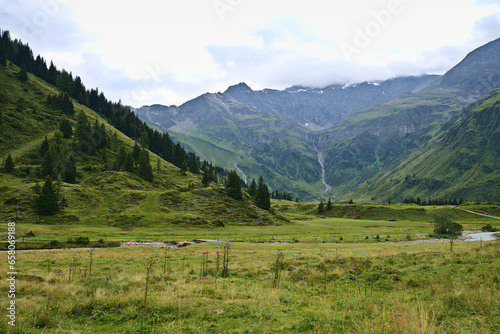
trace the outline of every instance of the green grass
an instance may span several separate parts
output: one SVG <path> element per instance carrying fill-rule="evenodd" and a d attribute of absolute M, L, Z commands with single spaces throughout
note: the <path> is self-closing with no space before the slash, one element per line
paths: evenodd
<path fill-rule="evenodd" d="M 16 284 L 17 326 L 14 331 L 1 322 L 1 330 L 6 333 L 84 333 L 88 332 L 133 333 L 140 331 L 142 321 L 145 332 L 155 333 L 392 333 L 496 333 L 500 329 L 498 276 L 500 247 L 499 242 L 464 242 L 454 244 L 454 252 L 450 253 L 448 244 L 273 244 L 231 243 L 228 278 L 217 277 L 216 264 L 217 252 L 222 253 L 223 244 L 203 244 L 177 249 L 171 249 L 167 273 L 163 273 L 164 250 L 160 248 L 126 248 L 93 250 L 92 276 L 88 277 L 90 258 L 86 250 L 30 252 L 17 252 L 17 269 L 19 273 Z M 149 258 L 159 259 L 152 272 L 147 305 L 143 304 L 146 274 L 145 265 Z M 278 250 L 284 253 L 282 272 L 278 288 L 274 287 L 275 259 Z M 208 274 L 201 276 L 201 258 L 208 251 Z M 7 293 L 7 281 L 2 273 L 0 288 L 2 293 Z M 8 305 L 5 297 L 0 304 L 3 309 Z M 1 273 L 7 272 L 4 262 Z M 73 276 L 68 277 L 71 264 Z"/>

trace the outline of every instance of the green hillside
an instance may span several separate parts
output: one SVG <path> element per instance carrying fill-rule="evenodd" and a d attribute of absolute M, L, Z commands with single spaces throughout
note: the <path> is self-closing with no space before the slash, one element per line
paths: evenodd
<path fill-rule="evenodd" d="M 500 173 L 498 169 L 500 162 L 500 90 L 497 90 L 470 106 L 465 114 L 460 118 L 449 123 L 442 134 L 435 140 L 418 150 L 404 161 L 376 176 L 360 186 L 348 196 L 369 200 L 373 198 L 377 201 L 387 200 L 398 201 L 408 197 L 433 198 L 462 198 L 466 200 L 487 201 L 500 201 Z"/>
<path fill-rule="evenodd" d="M 271 189 L 290 192 L 293 196 L 305 201 L 318 199 L 321 189 L 321 170 L 314 147 L 305 139 L 308 131 L 279 116 L 235 103 L 220 96 L 206 94 L 185 104 L 182 111 L 182 120 L 167 130 L 171 136 L 179 140 L 203 159 L 210 161 L 216 161 L 218 165 L 227 169 L 235 169 L 236 163 L 242 178 L 246 178 L 249 183 L 252 178 L 257 179 L 261 174 L 268 181 Z"/>
<path fill-rule="evenodd" d="M 393 101 L 358 112 L 348 117 L 333 128 L 318 135 L 316 140 L 321 143 L 320 147 L 325 154 L 326 180 L 332 187 L 332 198 L 350 199 L 344 195 L 377 174 L 406 159 L 410 154 L 424 145 L 436 135 L 447 121 L 462 110 L 463 106 L 454 95 L 444 90 L 436 89 L 415 94 L 407 93 Z"/>
<path fill-rule="evenodd" d="M 101 116 L 89 108 L 73 100 L 75 115 L 65 114 L 47 103 L 47 95 L 61 94 L 56 88 L 30 73 L 27 83 L 18 79 L 19 68 L 11 63 L 5 67 L 0 67 L 0 92 L 2 117 L 0 143 L 0 157 L 3 162 L 0 177 L 0 218 L 13 219 L 20 223 L 65 224 L 84 229 L 90 227 L 114 227 L 120 230 L 131 230 L 135 227 L 175 226 L 180 225 L 201 227 L 208 226 L 222 227 L 228 225 L 282 224 L 288 220 L 271 212 L 257 208 L 247 195 L 241 200 L 235 200 L 226 195 L 226 190 L 222 184 L 213 182 L 207 187 L 202 186 L 200 174 L 184 173 L 177 167 L 149 151 L 150 164 L 154 170 L 153 180 L 149 181 L 141 177 L 138 164 L 131 172 L 114 167 L 122 150 L 132 153 L 135 142 L 113 127 Z M 68 204 L 61 212 L 51 216 L 40 216 L 34 206 L 35 186 L 44 184 L 45 180 L 40 174 L 43 162 L 39 152 L 46 136 L 50 149 L 59 160 L 53 162 L 54 168 L 68 160 L 71 154 L 76 160 L 76 181 L 72 183 L 64 182 L 64 172 L 55 172 L 54 177 L 56 187 Z M 67 118 L 75 132 L 79 113 L 84 113 L 93 127 L 96 123 L 105 128 L 105 148 L 93 147 L 89 153 L 76 137 L 64 138 L 58 128 L 61 121 Z M 3 169 L 9 153 L 15 164 L 13 173 L 8 173 Z"/>

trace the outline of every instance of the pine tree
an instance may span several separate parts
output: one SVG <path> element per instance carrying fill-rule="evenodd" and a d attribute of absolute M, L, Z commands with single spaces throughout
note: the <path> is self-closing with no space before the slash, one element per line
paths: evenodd
<path fill-rule="evenodd" d="M 48 176 L 52 177 L 55 176 L 54 169 L 54 160 L 51 152 L 49 148 L 49 151 L 48 149 L 44 156 L 42 163 L 40 167 L 40 177 L 45 178 Z"/>
<path fill-rule="evenodd" d="M 73 115 L 74 113 L 74 107 L 73 103 L 70 98 L 69 94 L 65 92 L 65 93 L 62 94 L 61 99 L 62 100 L 61 103 L 63 112 L 67 114 Z"/>
<path fill-rule="evenodd" d="M 132 155 L 135 162 L 138 163 L 141 152 L 141 149 L 137 142 L 135 142 L 135 144 L 133 148 Z"/>
<path fill-rule="evenodd" d="M 255 204 L 259 207 L 266 210 L 269 210 L 271 206 L 270 195 L 268 187 L 265 183 L 264 180 L 263 176 L 260 176 L 259 179 L 255 197 Z"/>
<path fill-rule="evenodd" d="M 126 150 L 122 147 L 120 147 L 119 152 L 117 156 L 116 164 L 117 166 L 117 170 L 123 169 L 125 168 L 125 164 L 127 159 L 127 155 Z"/>
<path fill-rule="evenodd" d="M 77 172 L 76 167 L 76 162 L 72 154 L 70 154 L 65 164 L 64 169 L 64 182 L 71 183 L 76 183 L 76 176 Z"/>
<path fill-rule="evenodd" d="M 63 137 L 67 139 L 71 138 L 71 137 L 73 134 L 73 132 L 71 124 L 67 118 L 65 117 L 64 117 L 59 126 L 59 130 L 63 133 Z"/>
<path fill-rule="evenodd" d="M 57 68 L 55 66 L 52 61 L 51 62 L 48 72 L 48 76 L 47 80 L 50 84 L 55 85 L 56 83 L 57 78 L 58 74 Z"/>
<path fill-rule="evenodd" d="M 46 155 L 45 154 L 49 149 L 49 145 L 48 140 L 46 135 L 45 138 L 39 150 L 39 157 L 42 158 Z"/>
<path fill-rule="evenodd" d="M 5 161 L 4 166 L 4 171 L 7 173 L 13 173 L 15 169 L 15 165 L 12 158 L 10 153 L 9 153 Z"/>
<path fill-rule="evenodd" d="M 79 112 L 77 116 L 77 121 L 75 131 L 74 130 L 75 138 L 79 141 L 87 141 L 90 139 L 91 129 L 90 124 L 86 115 L 84 112 Z"/>
<path fill-rule="evenodd" d="M 232 170 L 228 173 L 228 177 L 226 181 L 226 187 L 229 196 L 235 199 L 242 199 L 241 184 L 241 180 L 236 171 Z"/>
<path fill-rule="evenodd" d="M 157 168 L 157 176 L 159 180 L 161 176 L 161 158 L 158 158 L 157 161 L 156 170 Z"/>
<path fill-rule="evenodd" d="M 23 82 L 27 82 L 28 80 L 28 76 L 27 71 L 26 64 L 22 64 L 20 71 L 17 76 L 18 76 L 18 79 Z"/>
<path fill-rule="evenodd" d="M 58 212 L 60 209 L 59 198 L 58 200 L 57 192 L 53 185 L 52 178 L 49 176 L 41 190 L 40 194 L 36 200 L 35 205 L 38 213 L 45 216 L 52 215 Z"/>
<path fill-rule="evenodd" d="M 153 170 L 151 165 L 150 163 L 148 150 L 144 149 L 140 152 L 139 163 L 139 176 L 148 181 L 152 181 L 153 179 Z"/>
<path fill-rule="evenodd" d="M 319 205 L 318 206 L 318 213 L 322 213 L 324 210 L 324 205 L 322 201 L 321 201 Z"/>
<path fill-rule="evenodd" d="M 4 43 L 4 42 L 1 37 L 0 40 L 0 67 L 5 67 L 7 64 L 7 58 L 6 51 Z"/>
<path fill-rule="evenodd" d="M 187 160 L 184 160 L 182 164 L 181 165 L 180 170 L 181 174 L 186 175 L 187 170 L 188 172 L 188 167 Z"/>
<path fill-rule="evenodd" d="M 134 170 L 134 159 L 132 153 L 128 153 L 125 160 L 124 167 L 125 171 L 132 173 Z"/>
<path fill-rule="evenodd" d="M 326 210 L 328 211 L 332 210 L 332 203 L 330 198 L 327 203 L 327 207 Z"/>
<path fill-rule="evenodd" d="M 211 179 L 210 173 L 208 168 L 205 168 L 202 179 L 202 183 L 204 187 L 208 187 L 210 185 Z"/>
<path fill-rule="evenodd" d="M 251 197 L 255 199 L 256 194 L 257 190 L 257 185 L 255 179 L 252 179 L 252 180 L 248 189 L 248 193 Z"/>
<path fill-rule="evenodd" d="M 188 156 L 189 161 L 188 163 L 189 167 L 189 171 L 194 174 L 199 174 L 199 167 L 197 159 L 195 154 L 193 153 L 189 153 L 189 158 Z"/>

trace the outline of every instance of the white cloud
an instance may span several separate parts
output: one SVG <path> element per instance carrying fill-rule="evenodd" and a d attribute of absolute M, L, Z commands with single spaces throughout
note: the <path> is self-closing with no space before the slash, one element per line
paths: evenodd
<path fill-rule="evenodd" d="M 81 77 L 88 87 L 98 86 L 111 99 L 136 106 L 150 103 L 179 104 L 207 91 L 223 91 L 229 85 L 245 80 L 253 88 L 282 88 L 296 84 L 320 86 L 336 82 L 352 82 L 387 78 L 400 74 L 443 73 L 475 48 L 500 36 L 499 1 L 481 0 L 418 0 L 311 0 L 306 2 L 302 0 L 197 0 L 183 1 L 125 0 L 119 1 L 77 0 L 20 0 L 2 2 L 0 13 L 1 28 L 10 30 L 13 36 L 21 38 L 46 58 L 54 59 L 59 68 L 64 67 Z M 349 63 L 342 51 L 342 45 L 354 45 L 359 31 L 370 35 L 368 43 L 359 48 Z M 34 34 L 27 33 L 32 25 L 36 27 Z"/>

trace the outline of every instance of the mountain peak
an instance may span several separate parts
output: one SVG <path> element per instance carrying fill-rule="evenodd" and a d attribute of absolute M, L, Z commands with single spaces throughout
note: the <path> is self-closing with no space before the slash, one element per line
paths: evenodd
<path fill-rule="evenodd" d="M 500 55 L 500 38 L 499 38 L 480 47 L 471 52 L 457 65 L 450 70 L 444 75 L 440 85 L 441 87 L 455 89 L 463 92 L 464 97 L 470 97 L 474 100 L 490 92 L 500 86 L 500 62 L 498 62 Z"/>
<path fill-rule="evenodd" d="M 251 92 L 252 90 L 246 83 L 242 82 L 239 82 L 241 83 L 229 87 L 224 93 L 237 92 Z"/>

